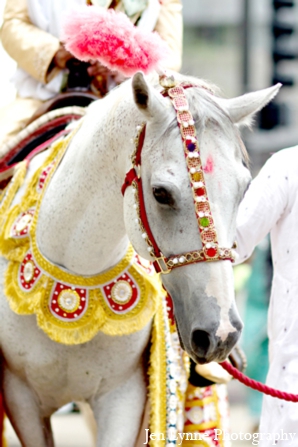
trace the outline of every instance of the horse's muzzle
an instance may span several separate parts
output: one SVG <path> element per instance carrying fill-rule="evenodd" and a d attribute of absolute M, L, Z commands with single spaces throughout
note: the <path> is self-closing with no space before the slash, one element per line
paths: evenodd
<path fill-rule="evenodd" d="M 242 324 L 241 327 L 237 328 L 236 331 L 229 333 L 229 334 L 225 341 L 223 341 L 217 336 L 204 330 L 196 329 L 192 331 L 191 338 L 191 347 L 192 353 L 191 357 L 198 363 L 201 364 L 208 363 L 212 361 L 220 362 L 226 359 L 230 352 L 236 344 L 241 334 L 242 328 Z"/>

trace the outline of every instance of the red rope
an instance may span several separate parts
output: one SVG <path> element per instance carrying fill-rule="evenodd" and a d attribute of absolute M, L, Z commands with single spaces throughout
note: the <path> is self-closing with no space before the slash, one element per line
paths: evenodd
<path fill-rule="evenodd" d="M 231 375 L 242 383 L 251 388 L 263 393 L 282 400 L 293 402 L 298 402 L 298 395 L 293 394 L 280 391 L 276 389 L 267 386 L 255 380 L 251 379 L 246 376 L 236 368 L 227 361 L 225 361 L 219 364 Z"/>

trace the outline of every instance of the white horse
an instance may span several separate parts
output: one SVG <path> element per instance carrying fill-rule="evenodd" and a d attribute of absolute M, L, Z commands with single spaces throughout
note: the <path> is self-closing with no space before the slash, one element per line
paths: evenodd
<path fill-rule="evenodd" d="M 130 158 L 137 126 L 146 120 L 147 126 L 143 150 L 141 171 L 147 216 L 155 238 L 165 257 L 202 248 L 182 143 L 174 109 L 169 99 L 160 96 L 160 85 L 138 74 L 107 96 L 91 105 L 48 186 L 39 212 L 36 237 L 39 250 L 47 260 L 68 272 L 88 277 L 108 270 L 123 258 L 130 242 L 138 254 L 146 259 L 151 260 L 147 245 L 139 226 L 135 206 L 135 196 L 132 188 L 128 186 L 123 200 L 121 188 L 126 173 L 131 167 Z M 124 336 L 109 336 L 99 331 L 88 343 L 69 346 L 52 340 L 39 329 L 34 315 L 18 315 L 10 309 L 1 284 L 0 305 L 0 348 L 3 361 L 2 388 L 7 413 L 23 447 L 50 447 L 54 446 L 49 417 L 60 407 L 70 401 L 87 401 L 92 408 L 98 428 L 97 447 L 132 447 L 137 437 L 146 398 L 146 390 L 142 358 L 150 337 L 151 322 L 138 332 Z M 181 80 L 197 85 L 186 90 L 198 137 L 208 194 L 220 246 L 232 247 L 235 235 L 235 219 L 238 206 L 250 180 L 250 173 L 243 163 L 243 144 L 240 139 L 237 124 L 246 122 L 276 94 L 277 87 L 229 100 L 221 99 L 212 94 L 204 82 L 176 75 Z M 186 265 L 161 276 L 164 285 L 172 297 L 182 346 L 194 360 L 201 363 L 224 360 L 240 336 L 242 325 L 234 303 L 232 264 L 227 260 Z M 43 153 L 34 157 L 27 174 L 27 182 L 47 155 Z M 8 261 L 1 259 L 1 279 L 4 275 Z M 15 203 L 22 197 L 23 187 L 16 196 Z"/>

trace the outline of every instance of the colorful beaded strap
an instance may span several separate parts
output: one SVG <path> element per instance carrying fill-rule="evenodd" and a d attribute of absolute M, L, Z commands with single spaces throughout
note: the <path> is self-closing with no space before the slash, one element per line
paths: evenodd
<path fill-rule="evenodd" d="M 168 257 L 164 257 L 158 246 L 152 233 L 147 217 L 143 194 L 142 180 L 138 172 L 140 172 L 141 160 L 141 154 L 145 137 L 146 125 L 138 126 L 138 134 L 135 141 L 135 150 L 132 156 L 132 161 L 133 167 L 126 175 L 125 181 L 122 187 L 122 193 L 124 194 L 127 187 L 131 185 L 135 188 L 135 199 L 138 216 L 138 220 L 142 233 L 143 237 L 147 243 L 149 252 L 154 259 L 154 265 L 157 272 L 168 273 L 175 268 L 197 262 L 227 260 L 234 262 L 234 257 L 233 248 L 225 248 L 219 247 L 217 235 L 212 216 L 209 199 L 207 193 L 206 186 L 194 121 L 190 111 L 185 93 L 185 88 L 194 87 L 196 86 L 177 84 L 173 77 L 168 78 L 162 77 L 160 83 L 165 89 L 162 94 L 169 97 L 175 109 L 184 149 L 186 162 L 193 194 L 196 215 L 202 243 L 202 249 Z"/>

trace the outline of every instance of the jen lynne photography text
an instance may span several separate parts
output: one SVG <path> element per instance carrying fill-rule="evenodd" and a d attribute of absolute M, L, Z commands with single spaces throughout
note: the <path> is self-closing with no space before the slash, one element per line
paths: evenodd
<path fill-rule="evenodd" d="M 225 441 L 251 441 L 252 445 L 259 445 L 259 441 L 271 441 L 271 445 L 276 445 L 279 440 L 293 442 L 296 436 L 296 433 L 285 433 L 282 429 L 277 432 L 271 433 L 261 433 L 263 432 L 250 433 L 238 432 L 231 433 L 218 429 L 214 429 L 214 440 L 216 441 L 221 439 Z M 182 433 L 178 432 L 173 439 L 170 439 L 170 441 L 176 441 L 176 445 L 182 445 L 182 442 L 188 440 L 192 441 L 205 440 L 209 437 L 209 433 Z M 144 443 L 144 445 L 148 444 L 150 440 L 166 440 L 164 433 L 150 433 L 149 429 L 145 429 L 146 435 L 146 440 Z"/>

